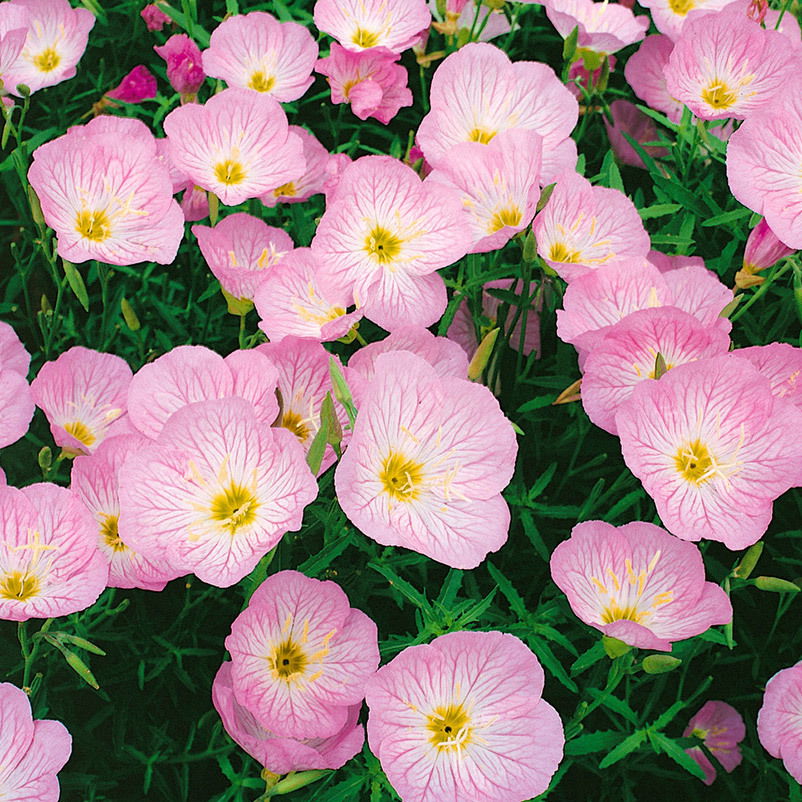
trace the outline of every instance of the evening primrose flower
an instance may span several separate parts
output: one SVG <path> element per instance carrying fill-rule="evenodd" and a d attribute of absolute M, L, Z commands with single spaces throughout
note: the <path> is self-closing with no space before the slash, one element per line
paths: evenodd
<path fill-rule="evenodd" d="M 519 639 L 507 633 L 459 631 L 440 636 L 428 644 L 407 647 L 368 681 L 366 695 L 369 708 L 368 733 L 369 745 L 403 802 L 442 802 L 446 800 L 470 800 L 474 802 L 524 802 L 545 791 L 562 758 L 564 738 L 561 721 L 555 709 L 541 698 L 545 674 L 535 654 Z"/>
<path fill-rule="evenodd" d="M 749 360 L 758 371 L 769 380 L 772 392 L 775 396 L 786 399 L 797 406 L 802 408 L 802 348 L 796 347 L 786 343 L 775 342 L 767 345 L 736 349 L 735 355 Z"/>
<path fill-rule="evenodd" d="M 35 409 L 34 401 L 26 378 L 30 361 L 30 356 L 9 324 L 0 321 L 0 413 L 0 448 L 15 442 L 27 432 Z"/>
<path fill-rule="evenodd" d="M 727 703 L 716 700 L 707 701 L 691 718 L 683 733 L 683 737 L 695 737 L 701 740 L 705 746 L 729 774 L 743 761 L 739 743 L 745 739 L 746 730 L 743 718 L 737 710 Z M 685 750 L 703 769 L 705 776 L 703 782 L 710 786 L 716 778 L 716 769 L 700 747 L 692 747 Z"/>
<path fill-rule="evenodd" d="M 759 740 L 768 753 L 773 757 L 782 759 L 785 769 L 798 783 L 802 784 L 802 727 L 800 723 L 802 715 L 802 662 L 779 671 L 770 678 L 766 685 L 762 705 L 758 713 L 757 726 Z"/>
<path fill-rule="evenodd" d="M 546 14 L 558 32 L 565 39 L 578 27 L 578 36 L 577 43 L 580 48 L 600 54 L 611 54 L 642 39 L 649 26 L 649 16 L 635 16 L 630 8 L 617 3 L 597 2 L 590 0 L 547 0 L 545 4 Z"/>
<path fill-rule="evenodd" d="M 671 651 L 671 643 L 697 635 L 714 625 L 727 624 L 732 618 L 732 608 L 727 594 L 715 583 L 705 581 L 704 564 L 698 547 L 677 538 L 655 525 L 639 521 L 616 527 L 601 521 L 588 521 L 575 525 L 569 539 L 559 544 L 552 554 L 550 564 L 552 579 L 566 595 L 574 613 L 587 624 L 634 647 Z"/>

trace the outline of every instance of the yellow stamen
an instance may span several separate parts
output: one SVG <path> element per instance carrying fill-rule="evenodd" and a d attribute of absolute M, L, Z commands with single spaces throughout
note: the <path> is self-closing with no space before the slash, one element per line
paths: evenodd
<path fill-rule="evenodd" d="M 289 683 L 292 679 L 305 672 L 308 661 L 306 655 L 299 644 L 295 643 L 290 637 L 273 647 L 272 653 L 267 659 L 268 664 L 275 678 L 283 680 Z"/>
<path fill-rule="evenodd" d="M 110 220 L 105 211 L 101 210 L 92 211 L 84 209 L 77 213 L 75 229 L 81 236 L 93 242 L 103 242 L 111 236 L 111 231 Z"/>
<path fill-rule="evenodd" d="M 473 128 L 468 135 L 468 141 L 481 143 L 482 144 L 488 144 L 495 136 L 497 132 L 479 128 Z"/>
<path fill-rule="evenodd" d="M 247 178 L 244 166 L 240 162 L 230 159 L 217 163 L 214 169 L 214 173 L 217 180 L 226 185 L 233 185 L 242 183 Z"/>
<path fill-rule="evenodd" d="M 393 499 L 406 502 L 416 499 L 420 493 L 420 485 L 423 479 L 423 465 L 395 452 L 391 452 L 383 462 L 379 477 L 384 491 Z"/>
<path fill-rule="evenodd" d="M 61 57 L 54 47 L 48 47 L 33 58 L 33 62 L 37 69 L 46 73 L 53 71 L 61 63 Z"/>
<path fill-rule="evenodd" d="M 490 222 L 489 229 L 490 233 L 494 233 L 507 226 L 516 227 L 520 225 L 522 217 L 522 212 L 517 206 L 512 206 L 496 211 L 493 215 Z"/>
<path fill-rule="evenodd" d="M 41 589 L 40 583 L 36 575 L 30 574 L 26 572 L 14 571 L 6 574 L 0 581 L 0 598 L 16 601 L 25 601 L 38 594 Z"/>
<path fill-rule="evenodd" d="M 430 743 L 441 751 L 457 750 L 466 746 L 471 742 L 473 729 L 470 725 L 470 718 L 462 704 L 451 704 L 444 707 L 436 707 L 428 717 L 426 727 L 432 734 L 429 739 Z"/>
<path fill-rule="evenodd" d="M 122 541 L 119 536 L 118 529 L 118 516 L 109 515 L 105 515 L 100 527 L 100 534 L 104 543 L 116 552 L 126 551 L 127 547 Z"/>
<path fill-rule="evenodd" d="M 355 32 L 352 38 L 352 42 L 360 47 L 367 48 L 375 47 L 379 42 L 379 36 L 375 33 L 366 30 L 360 27 Z"/>
<path fill-rule="evenodd" d="M 266 76 L 262 71 L 255 71 L 252 75 L 248 84 L 248 87 L 260 92 L 270 92 L 276 83 L 274 76 Z"/>
<path fill-rule="evenodd" d="M 74 421 L 63 425 L 64 430 L 73 437 L 87 447 L 92 445 L 96 441 L 96 437 L 87 425 L 80 421 Z"/>
<path fill-rule="evenodd" d="M 307 421 L 301 418 L 298 413 L 290 409 L 285 411 L 281 416 L 280 426 L 292 432 L 301 442 L 305 442 L 309 438 L 311 431 Z"/>
<path fill-rule="evenodd" d="M 675 456 L 675 465 L 677 470 L 685 480 L 696 485 L 701 485 L 710 478 L 713 465 L 713 460 L 708 449 L 699 439 L 682 447 Z"/>
<path fill-rule="evenodd" d="M 259 507 L 259 503 L 250 489 L 232 482 L 223 492 L 213 498 L 210 508 L 211 517 L 218 522 L 233 536 L 238 530 L 253 523 L 256 517 L 256 512 Z"/>
<path fill-rule="evenodd" d="M 724 110 L 730 107 L 736 103 L 738 99 L 736 91 L 732 89 L 724 82 L 716 78 L 703 90 L 701 96 L 703 101 L 716 110 Z"/>
<path fill-rule="evenodd" d="M 565 243 L 560 242 L 552 243 L 549 253 L 549 260 L 554 262 L 565 263 L 577 263 L 581 260 L 581 255 L 578 251 L 569 249 Z"/>
<path fill-rule="evenodd" d="M 367 237 L 365 241 L 365 250 L 374 259 L 381 264 L 386 264 L 393 261 L 399 254 L 401 250 L 402 240 L 380 225 L 376 225 Z"/>

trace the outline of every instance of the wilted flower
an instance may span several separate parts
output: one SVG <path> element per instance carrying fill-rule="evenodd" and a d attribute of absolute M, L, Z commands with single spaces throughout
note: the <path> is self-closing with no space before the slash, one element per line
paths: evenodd
<path fill-rule="evenodd" d="M 116 87 L 106 92 L 104 97 L 129 103 L 138 103 L 144 100 L 154 98 L 157 93 L 157 83 L 155 78 L 145 65 L 138 65 L 129 72 Z"/>
<path fill-rule="evenodd" d="M 734 707 L 724 702 L 712 700 L 708 702 L 692 716 L 682 736 L 699 738 L 727 772 L 732 772 L 742 761 L 739 743 L 745 738 L 746 732 L 743 718 Z M 685 750 L 701 767 L 705 773 L 704 784 L 711 785 L 716 777 L 716 770 L 706 754 L 697 746 Z"/>
<path fill-rule="evenodd" d="M 746 243 L 743 260 L 743 271 L 750 275 L 773 266 L 781 259 L 793 253 L 794 249 L 790 248 L 778 239 L 764 218 L 751 230 Z"/>
<path fill-rule="evenodd" d="M 185 34 L 173 34 L 163 46 L 154 46 L 155 52 L 165 60 L 167 69 L 167 77 L 173 89 L 180 94 L 185 101 L 194 97 L 205 79 L 202 62 L 202 56 L 197 44 Z"/>
<path fill-rule="evenodd" d="M 172 22 L 171 18 L 160 9 L 156 3 L 150 3 L 144 7 L 140 13 L 141 17 L 146 24 L 148 31 L 161 31 L 165 24 L 169 24 Z"/>
<path fill-rule="evenodd" d="M 611 124 L 605 115 L 604 121 L 611 147 L 617 158 L 623 164 L 637 167 L 645 168 L 642 158 L 624 136 L 626 134 L 642 146 L 645 152 L 653 158 L 659 158 L 667 155 L 668 151 L 665 147 L 650 145 L 644 143 L 658 141 L 658 134 L 655 122 L 629 101 L 620 99 L 614 101 L 610 104 Z"/>

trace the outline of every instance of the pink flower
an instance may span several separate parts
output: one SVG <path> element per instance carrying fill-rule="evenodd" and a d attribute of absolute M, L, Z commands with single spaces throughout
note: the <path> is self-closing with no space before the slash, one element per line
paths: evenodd
<path fill-rule="evenodd" d="M 764 218 L 750 232 L 745 248 L 743 260 L 743 269 L 749 273 L 754 273 L 772 266 L 781 259 L 793 253 L 794 249 L 790 248 L 780 241 Z"/>
<path fill-rule="evenodd" d="M 462 209 L 457 192 L 433 183 L 422 182 L 411 168 L 388 156 L 366 156 L 346 167 L 317 229 L 312 248 L 320 259 L 326 262 L 333 280 L 352 292 L 356 301 L 368 319 L 388 330 L 404 325 L 431 325 L 442 315 L 446 305 L 445 285 L 435 270 L 450 265 L 466 253 L 471 238 L 461 221 Z"/>
<path fill-rule="evenodd" d="M 30 361 L 30 356 L 10 325 L 0 321 L 0 448 L 14 443 L 27 432 L 35 410 L 34 401 L 26 378 Z"/>
<path fill-rule="evenodd" d="M 133 376 L 128 393 L 128 405 L 131 424 L 150 439 L 159 438 L 165 424 L 176 411 L 196 402 L 237 396 L 249 402 L 254 413 L 261 424 L 270 425 L 275 419 L 279 410 L 275 394 L 277 372 L 266 358 L 256 350 L 236 351 L 224 358 L 204 346 L 179 346 L 144 366 Z"/>
<path fill-rule="evenodd" d="M 105 93 L 105 97 L 129 103 L 138 103 L 144 100 L 154 98 L 157 93 L 157 83 L 155 78 L 145 65 L 137 65 L 122 80 L 118 86 Z"/>
<path fill-rule="evenodd" d="M 20 490 L 9 486 L 0 486 L 0 619 L 22 621 L 32 618 L 58 617 L 86 609 L 94 603 L 106 586 L 109 567 L 97 547 L 94 524 L 91 516 L 78 497 L 66 489 L 49 483 L 38 483 Z"/>
<path fill-rule="evenodd" d="M 318 46 L 307 28 L 294 22 L 280 22 L 272 15 L 260 10 L 227 18 L 212 32 L 209 48 L 203 52 L 203 68 L 209 76 L 225 80 L 229 86 L 253 90 L 271 95 L 282 103 L 299 99 L 313 83 L 311 75 L 318 55 Z"/>
<path fill-rule="evenodd" d="M 613 434 L 617 434 L 616 415 L 621 404 L 629 398 L 635 386 L 644 381 L 655 379 L 657 354 L 663 358 L 666 369 L 674 369 L 678 365 L 727 353 L 730 345 L 729 336 L 720 329 L 706 326 L 690 314 L 670 305 L 632 312 L 608 330 L 600 344 L 591 350 L 583 365 L 581 398 L 584 409 L 593 423 Z"/>
<path fill-rule="evenodd" d="M 45 363 L 32 383 L 31 389 L 35 403 L 45 412 L 56 444 L 71 451 L 91 453 L 110 432 L 110 427 L 126 413 L 128 391 L 133 372 L 123 359 L 112 354 L 98 352 L 79 346 L 74 346 L 59 356 L 57 360 Z"/>
<path fill-rule="evenodd" d="M 224 218 L 214 227 L 198 225 L 192 227 L 192 232 L 197 238 L 200 249 L 209 267 L 225 291 L 235 298 L 252 300 L 258 288 L 270 272 L 293 247 L 293 243 L 289 235 L 281 229 L 269 226 L 261 220 L 246 213 L 235 213 Z"/>
<path fill-rule="evenodd" d="M 722 701 L 708 701 L 690 720 L 682 736 L 699 738 L 729 774 L 742 762 L 742 756 L 738 744 L 745 738 L 746 732 L 743 718 L 735 708 Z M 704 752 L 698 746 L 685 750 L 702 768 L 705 774 L 703 782 L 710 786 L 716 778 L 716 770 Z"/>
<path fill-rule="evenodd" d="M 757 719 L 757 729 L 760 742 L 771 756 L 782 759 L 785 768 L 798 783 L 802 784 L 802 729 L 799 722 L 802 715 L 802 662 L 781 670 L 769 679 Z"/>
<path fill-rule="evenodd" d="M 574 613 L 587 624 L 634 647 L 670 651 L 672 642 L 698 635 L 714 625 L 726 624 L 732 620 L 732 608 L 727 594 L 716 584 L 705 580 L 704 564 L 698 547 L 677 538 L 654 524 L 638 521 L 617 528 L 601 521 L 586 521 L 573 527 L 570 539 L 559 544 L 552 554 L 550 563 L 552 579 L 566 595 Z"/>
<path fill-rule="evenodd" d="M 307 454 L 321 424 L 320 417 L 321 406 L 327 393 L 334 396 L 329 367 L 330 355 L 320 343 L 313 340 L 298 338 L 294 336 L 285 336 L 280 341 L 261 345 L 256 348 L 256 352 L 267 357 L 278 372 L 277 387 L 281 402 L 280 415 L 275 424 L 294 434 Z M 331 446 L 326 446 L 319 474 L 325 472 L 335 460 L 336 456 Z M 345 427 L 348 421 L 347 415 L 338 403 L 334 408 L 341 427 Z M 346 444 L 350 433 L 344 431 Z"/>
<path fill-rule="evenodd" d="M 184 190 L 180 206 L 186 222 L 195 222 L 204 219 L 209 216 L 209 205 L 207 192 L 190 181 Z"/>
<path fill-rule="evenodd" d="M 449 55 L 437 69 L 431 83 L 431 110 L 423 119 L 418 131 L 417 140 L 428 161 L 437 168 L 453 146 L 461 142 L 489 143 L 498 132 L 514 128 L 532 129 L 543 138 L 544 163 L 542 180 L 548 181 L 565 169 L 573 169 L 576 157 L 576 148 L 568 138 L 578 118 L 578 103 L 548 65 L 536 62 L 511 62 L 504 52 L 487 43 L 472 43 Z"/>
<path fill-rule="evenodd" d="M 11 325 L 0 320 L 0 369 L 13 371 L 24 377 L 27 376 L 30 363 L 30 355 L 27 351 Z"/>
<path fill-rule="evenodd" d="M 638 50 L 628 59 L 624 69 L 625 78 L 637 97 L 650 107 L 665 114 L 673 122 L 678 123 L 682 117 L 683 103 L 674 98 L 667 88 L 664 70 L 674 49 L 674 42 L 666 35 L 649 35 L 641 44 Z"/>
<path fill-rule="evenodd" d="M 152 3 L 145 6 L 140 13 L 141 17 L 146 24 L 148 31 L 161 31 L 165 24 L 172 24 L 172 19 L 160 9 L 156 3 Z"/>
<path fill-rule="evenodd" d="M 688 21 L 669 58 L 665 71 L 667 89 L 673 97 L 686 104 L 695 115 L 706 120 L 731 118 L 745 119 L 762 107 L 776 94 L 787 87 L 788 81 L 799 69 L 798 54 L 788 47 L 788 39 L 778 32 L 764 29 L 745 15 L 739 3 L 713 14 L 701 14 Z"/>
<path fill-rule="evenodd" d="M 173 34 L 163 46 L 154 46 L 155 52 L 166 61 L 167 77 L 173 89 L 184 97 L 194 97 L 205 80 L 205 75 L 202 64 L 202 56 L 197 44 L 185 34 Z"/>
<path fill-rule="evenodd" d="M 568 172 L 560 177 L 545 208 L 534 218 L 533 229 L 537 242 L 538 253 L 567 281 L 571 281 L 590 271 L 645 258 L 650 248 L 649 236 L 632 201 L 618 190 L 591 185 L 584 177 L 572 172 Z"/>
<path fill-rule="evenodd" d="M 274 98 L 248 90 L 232 88 L 215 95 L 204 105 L 189 104 L 173 110 L 164 121 L 171 157 L 177 168 L 184 171 L 194 183 L 216 194 L 225 205 L 236 205 L 250 198 L 259 196 L 288 181 L 296 179 L 304 173 L 305 167 L 300 138 L 290 133 L 285 113 Z"/>
<path fill-rule="evenodd" d="M 775 342 L 764 346 L 757 346 L 739 349 L 733 353 L 737 356 L 748 359 L 759 372 L 769 380 L 772 392 L 775 396 L 786 399 L 797 406 L 802 408 L 802 349 L 786 343 L 779 343 Z"/>
<path fill-rule="evenodd" d="M 328 281 L 326 264 L 317 258 L 314 252 L 307 248 L 298 248 L 286 256 L 265 275 L 255 293 L 254 301 L 261 319 L 259 326 L 267 335 L 271 342 L 280 342 L 286 335 L 322 341 L 334 340 L 344 336 L 362 316 L 360 311 L 347 312 L 347 308 L 354 305 L 353 294 Z"/>
<path fill-rule="evenodd" d="M 642 382 L 636 386 L 629 400 L 621 405 L 615 421 L 625 462 L 653 498 L 662 521 L 672 533 L 686 540 L 711 539 L 721 541 L 733 551 L 754 544 L 764 533 L 771 519 L 773 499 L 802 482 L 802 442 L 786 435 L 802 428 L 802 411 L 789 402 L 773 395 L 769 382 L 748 361 L 731 354 L 678 366 L 656 382 Z"/>
<path fill-rule="evenodd" d="M 694 19 L 703 12 L 716 12 L 731 4 L 733 0 L 638 0 L 639 4 L 649 9 L 655 25 L 660 32 L 670 37 L 672 41 L 677 41 L 684 30 L 685 25 L 689 18 Z M 690 14 L 693 10 L 695 14 Z"/>
<path fill-rule="evenodd" d="M 59 798 L 59 784 L 56 776 L 70 758 L 72 744 L 71 736 L 62 723 L 52 720 L 33 720 L 29 698 L 25 692 L 9 683 L 1 683 L 0 688 L 0 719 L 3 735 L 0 745 L 0 786 L 9 800 L 24 800 L 28 802 L 52 802 Z"/>
<path fill-rule="evenodd" d="M 565 39 L 570 35 L 574 28 L 578 28 L 578 47 L 602 54 L 610 54 L 641 40 L 649 26 L 649 16 L 635 16 L 631 10 L 619 4 L 586 0 L 548 0 L 546 4 L 546 14 L 560 35 Z"/>
<path fill-rule="evenodd" d="M 659 140 L 656 123 L 633 104 L 625 100 L 615 100 L 610 105 L 612 125 L 605 116 L 604 121 L 610 144 L 618 160 L 623 164 L 646 169 L 640 156 L 624 136 L 624 133 L 640 144 L 648 155 L 654 158 L 660 158 L 668 155 L 668 150 L 664 147 L 644 144 Z"/>
<path fill-rule="evenodd" d="M 378 47 L 359 52 L 354 52 L 342 47 L 336 43 L 332 43 L 329 57 L 318 60 L 315 71 L 326 76 L 332 92 L 332 103 L 349 103 L 354 114 L 360 119 L 364 120 L 372 116 L 384 124 L 389 123 L 402 107 L 411 106 L 413 101 L 411 92 L 407 86 L 408 77 L 406 69 L 398 63 L 399 55 L 383 47 Z"/>
<path fill-rule="evenodd" d="M 303 452 L 296 439 L 280 429 L 271 429 L 257 418 L 252 405 L 241 398 L 228 397 L 195 403 L 179 409 L 168 420 L 155 443 L 130 456 L 121 467 L 119 477 L 120 518 L 118 524 L 120 537 L 126 545 L 178 575 L 193 572 L 203 581 L 218 587 L 228 587 L 246 576 L 286 532 L 301 527 L 303 510 L 317 495 L 317 485 L 304 460 Z"/>
<path fill-rule="evenodd" d="M 500 493 L 512 477 L 517 449 L 514 431 L 487 387 L 454 377 L 441 377 L 429 363 L 412 353 L 399 351 L 378 356 L 375 363 L 375 377 L 362 393 L 361 406 L 350 444 L 334 474 L 337 497 L 346 515 L 362 532 L 383 545 L 405 546 L 455 568 L 472 568 L 507 541 L 510 511 Z"/>
<path fill-rule="evenodd" d="M 314 135 L 301 126 L 289 126 L 290 136 L 295 135 L 302 141 L 303 155 L 306 164 L 304 172 L 291 181 L 285 183 L 260 196 L 261 202 L 268 207 L 273 207 L 280 203 L 294 203 L 303 202 L 313 195 L 324 192 L 327 170 L 330 158 L 330 154 Z"/>
<path fill-rule="evenodd" d="M 30 18 L 27 8 L 10 2 L 0 4 L 0 82 L 0 95 L 4 95 L 16 88 L 13 75 L 13 70 L 26 42 Z M 11 99 L 3 98 L 4 102 Z"/>
<path fill-rule="evenodd" d="M 28 86 L 32 93 L 74 77 L 76 73 L 76 66 L 87 46 L 89 32 L 95 24 L 95 16 L 85 8 L 72 8 L 67 0 L 8 0 L 14 5 L 25 9 L 28 13 L 28 31 L 24 46 L 19 57 L 8 69 L 8 74 L 3 76 L 6 91 L 18 95 L 17 87 L 20 83 Z"/>
<path fill-rule="evenodd" d="M 224 644 L 231 655 L 231 682 L 237 702 L 248 710 L 262 727 L 278 735 L 297 739 L 326 738 L 338 735 L 352 718 L 352 706 L 361 704 L 365 691 L 365 683 L 378 668 L 379 658 L 376 624 L 360 610 L 350 608 L 347 596 L 336 583 L 311 579 L 296 571 L 282 571 L 267 578 L 254 593 L 247 607 L 234 621 Z"/>
<path fill-rule="evenodd" d="M 383 47 L 395 53 L 400 53 L 412 46 L 429 27 L 431 19 L 425 0 L 316 0 L 314 8 L 314 23 L 318 29 L 330 35 L 344 47 L 356 52 L 376 47 Z"/>
<path fill-rule="evenodd" d="M 536 656 L 517 637 L 495 632 L 453 632 L 434 639 L 431 643 L 408 647 L 370 678 L 367 687 L 369 745 L 403 802 L 442 802 L 447 799 L 477 802 L 522 802 L 545 791 L 563 755 L 563 726 L 555 709 L 541 698 L 545 675 Z"/>
<path fill-rule="evenodd" d="M 177 573 L 166 568 L 160 560 L 150 561 L 128 547 L 120 538 L 118 528 L 120 509 L 118 490 L 118 477 L 121 466 L 129 456 L 136 453 L 150 443 L 141 433 L 112 436 L 104 440 L 91 456 L 79 456 L 74 460 L 71 476 L 71 489 L 81 500 L 93 516 L 95 521 L 96 541 L 109 566 L 108 587 L 137 588 L 158 591 L 162 590 L 170 579 L 176 578 Z"/>
<path fill-rule="evenodd" d="M 346 721 L 342 729 L 331 737 L 300 740 L 277 735 L 263 728 L 252 714 L 238 702 L 234 693 L 230 662 L 224 662 L 215 676 L 212 687 L 212 700 L 230 737 L 243 749 L 269 771 L 278 774 L 315 769 L 338 769 L 362 750 L 365 738 L 364 729 L 358 721 L 361 704 L 350 707 Z"/>
<path fill-rule="evenodd" d="M 117 265 L 127 265 L 149 260 L 168 265 L 174 260 L 184 232 L 183 216 L 179 207 L 172 197 L 172 184 L 164 164 L 159 161 L 156 142 L 144 124 L 137 120 L 103 116 L 82 127 L 73 128 L 66 134 L 37 148 L 28 178 L 40 201 L 45 220 L 58 234 L 58 254 L 64 258 L 78 263 L 93 259 Z"/>
<path fill-rule="evenodd" d="M 433 335 L 428 329 L 413 326 L 400 328 L 382 340 L 371 343 L 361 348 L 349 359 L 346 375 L 348 383 L 357 407 L 361 407 L 361 401 L 365 390 L 373 379 L 376 371 L 376 360 L 383 354 L 396 351 L 405 351 L 410 352 L 426 360 L 434 369 L 437 375 L 443 377 L 451 376 L 466 380 L 468 367 L 468 356 L 457 343 L 447 338 Z"/>
<path fill-rule="evenodd" d="M 472 141 L 455 145 L 446 157 L 427 179 L 427 183 L 437 183 L 452 188 L 462 199 L 465 224 L 471 229 L 473 242 L 468 252 L 472 253 L 492 251 L 501 248 L 518 232 L 526 228 L 533 218 L 540 195 L 540 172 L 542 156 L 542 138 L 532 131 L 514 129 L 497 135 L 487 146 Z"/>

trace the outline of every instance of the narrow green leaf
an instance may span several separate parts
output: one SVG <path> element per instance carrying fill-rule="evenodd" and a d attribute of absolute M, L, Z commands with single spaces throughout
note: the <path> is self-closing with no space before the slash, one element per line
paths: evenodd
<path fill-rule="evenodd" d="M 367 566 L 376 571 L 387 579 L 390 585 L 394 588 L 417 607 L 426 610 L 431 610 L 429 602 L 422 593 L 413 587 L 410 583 L 403 579 L 389 566 L 383 563 L 371 562 Z"/>
<path fill-rule="evenodd" d="M 622 742 L 622 733 L 614 731 L 597 731 L 595 732 L 589 732 L 572 739 L 565 744 L 565 754 L 577 756 L 590 754 L 603 751 L 608 752 L 618 744 Z"/>
<path fill-rule="evenodd" d="M 325 452 L 329 437 L 328 425 L 328 421 L 321 416 L 320 426 L 313 439 L 306 457 L 307 464 L 314 475 L 318 474 Z"/>
<path fill-rule="evenodd" d="M 650 741 L 656 753 L 664 752 L 667 755 L 679 765 L 691 774 L 700 779 L 704 779 L 704 772 L 697 762 L 685 752 L 683 748 L 662 733 L 649 730 L 648 735 Z"/>
<path fill-rule="evenodd" d="M 637 730 L 610 751 L 599 763 L 599 768 L 604 769 L 614 764 L 636 750 L 646 741 L 647 737 L 646 731 L 642 730 Z"/>

